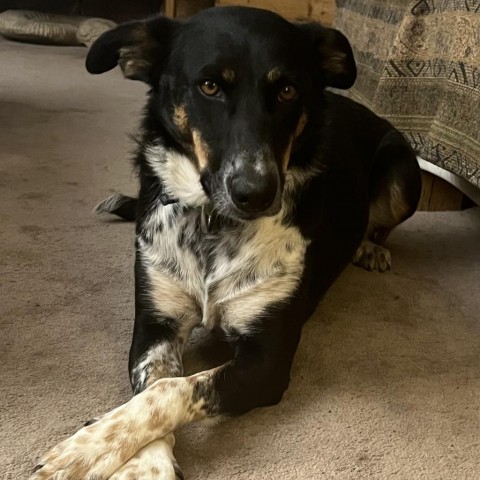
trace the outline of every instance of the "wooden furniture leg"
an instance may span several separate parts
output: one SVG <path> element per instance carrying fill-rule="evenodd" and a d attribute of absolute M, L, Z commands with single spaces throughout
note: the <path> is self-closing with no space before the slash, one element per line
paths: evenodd
<path fill-rule="evenodd" d="M 177 14 L 177 1 L 175 0 L 165 0 L 165 15 L 172 18 L 175 18 Z"/>

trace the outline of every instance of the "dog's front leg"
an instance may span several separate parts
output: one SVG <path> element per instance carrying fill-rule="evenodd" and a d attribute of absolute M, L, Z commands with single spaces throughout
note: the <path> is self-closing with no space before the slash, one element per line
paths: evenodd
<path fill-rule="evenodd" d="M 162 439 L 185 423 L 219 415 L 233 415 L 245 413 L 253 408 L 278 403 L 288 385 L 291 364 L 300 334 L 300 327 L 292 317 L 286 321 L 275 319 L 265 320 L 264 324 L 258 324 L 255 335 L 233 337 L 236 354 L 233 360 L 219 367 L 189 377 L 167 378 L 156 381 L 125 404 L 109 413 L 97 422 L 84 428 L 52 450 L 41 462 L 42 466 L 31 479 L 40 480 L 66 479 L 71 480 L 107 480 L 140 450 L 158 439 Z"/>
<path fill-rule="evenodd" d="M 40 462 L 39 469 L 32 475 L 32 480 L 107 480 L 123 465 L 145 446 L 164 437 L 187 422 L 203 418 L 207 415 L 203 399 L 197 392 L 197 384 L 207 382 L 211 372 L 199 376 L 161 379 L 123 405 L 108 413 L 97 422 L 85 427 L 50 451 Z"/>
<path fill-rule="evenodd" d="M 182 360 L 183 350 L 193 329 L 201 320 L 200 313 L 195 301 L 185 291 L 181 291 L 169 276 L 162 275 L 158 270 L 150 270 L 142 255 L 137 251 L 136 264 L 136 279 L 135 326 L 129 360 L 129 371 L 133 391 L 136 395 L 155 382 L 163 378 L 178 377 L 183 375 L 183 364 Z M 172 432 L 167 437 L 153 441 L 144 447 L 115 473 L 111 480 L 130 480 L 135 477 L 144 480 L 169 480 L 182 479 L 183 475 L 172 452 L 176 440 Z"/>
<path fill-rule="evenodd" d="M 179 376 L 183 375 L 183 369 L 182 356 L 184 347 L 196 322 L 194 316 L 177 321 L 161 315 L 153 309 L 145 308 L 137 301 L 137 312 L 129 364 L 130 375 L 132 387 L 135 394 L 139 393 L 159 379 Z M 170 433 L 164 438 L 156 440 L 142 448 L 135 456 L 130 459 L 112 476 L 110 480 L 129 480 L 136 478 L 143 480 L 180 480 L 184 478 L 174 456 L 173 449 L 175 442 L 174 434 Z"/>

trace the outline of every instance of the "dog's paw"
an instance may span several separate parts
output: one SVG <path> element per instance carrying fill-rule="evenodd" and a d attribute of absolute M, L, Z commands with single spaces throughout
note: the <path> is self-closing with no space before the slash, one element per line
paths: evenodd
<path fill-rule="evenodd" d="M 356 253 L 352 261 L 352 263 L 369 271 L 385 272 L 391 268 L 391 256 L 389 251 L 383 247 L 372 242 L 364 240 L 358 248 Z"/>
<path fill-rule="evenodd" d="M 30 480 L 106 480 L 110 473 L 105 467 L 111 463 L 116 463 L 116 454 L 107 452 L 101 442 L 88 432 L 89 426 L 82 429 L 71 437 L 59 444 L 42 457 L 38 464 L 35 468 Z"/>
<path fill-rule="evenodd" d="M 32 475 L 30 480 L 106 480 L 113 474 L 130 458 L 139 450 L 132 440 L 131 431 L 126 429 L 127 414 L 126 409 L 122 406 L 106 415 L 98 421 L 83 428 L 69 438 L 57 445 L 40 460 Z"/>
<path fill-rule="evenodd" d="M 184 480 L 183 474 L 177 464 L 173 454 L 173 448 L 175 441 L 173 434 L 170 434 L 163 438 L 152 442 L 143 448 L 114 474 L 109 480 L 130 480 L 134 479 L 149 480 Z"/>

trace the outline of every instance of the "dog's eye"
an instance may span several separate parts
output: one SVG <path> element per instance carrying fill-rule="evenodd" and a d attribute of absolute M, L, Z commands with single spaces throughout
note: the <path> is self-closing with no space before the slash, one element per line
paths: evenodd
<path fill-rule="evenodd" d="M 291 102 L 297 99 L 298 97 L 298 93 L 295 87 L 291 85 L 288 85 L 283 87 L 280 91 L 278 95 L 278 99 L 282 102 L 287 103 Z"/>
<path fill-rule="evenodd" d="M 210 80 L 206 80 L 208 81 L 205 81 L 200 84 L 200 88 L 203 93 L 208 96 L 214 96 L 218 94 L 220 90 L 220 89 L 219 85 L 215 82 Z"/>

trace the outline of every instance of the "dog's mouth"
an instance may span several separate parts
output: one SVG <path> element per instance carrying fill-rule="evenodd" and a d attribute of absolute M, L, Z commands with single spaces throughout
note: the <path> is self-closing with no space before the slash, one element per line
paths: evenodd
<path fill-rule="evenodd" d="M 226 215 L 235 220 L 242 221 L 252 221 L 260 218 L 273 216 L 279 213 L 281 209 L 281 204 L 279 203 L 278 205 L 272 206 L 265 210 L 253 212 L 246 212 L 232 206 L 228 211 Z"/>

